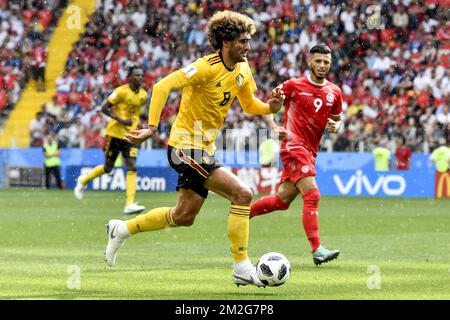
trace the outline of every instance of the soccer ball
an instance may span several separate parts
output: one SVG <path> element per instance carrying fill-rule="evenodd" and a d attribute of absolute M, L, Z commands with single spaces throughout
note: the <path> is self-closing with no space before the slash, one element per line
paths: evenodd
<path fill-rule="evenodd" d="M 269 252 L 260 257 L 256 265 L 257 276 L 261 282 L 267 286 L 279 286 L 285 283 L 289 278 L 291 271 L 290 264 L 288 260 L 285 256 L 280 253 L 274 252 Z"/>

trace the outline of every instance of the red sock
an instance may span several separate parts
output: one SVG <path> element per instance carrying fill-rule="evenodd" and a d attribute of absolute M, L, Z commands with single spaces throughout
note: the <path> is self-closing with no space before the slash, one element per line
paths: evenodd
<path fill-rule="evenodd" d="M 312 252 L 314 252 L 320 244 L 320 239 L 318 229 L 319 229 L 318 216 L 318 206 L 320 198 L 320 194 L 317 189 L 313 189 L 303 194 L 303 211 L 302 220 L 304 229 L 312 248 Z"/>
<path fill-rule="evenodd" d="M 273 195 L 275 196 L 270 196 L 264 197 L 256 201 L 251 205 L 250 214 L 250 218 L 254 217 L 255 216 L 261 215 L 274 211 L 280 210 L 284 210 L 288 209 L 290 204 L 288 202 L 287 204 L 282 202 L 278 195 Z"/>

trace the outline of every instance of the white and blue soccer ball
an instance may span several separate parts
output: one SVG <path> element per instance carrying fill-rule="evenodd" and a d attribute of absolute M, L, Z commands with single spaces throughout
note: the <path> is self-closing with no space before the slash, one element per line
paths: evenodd
<path fill-rule="evenodd" d="M 267 286 L 279 286 L 285 283 L 289 278 L 291 273 L 291 269 L 290 264 L 288 260 L 283 254 L 275 252 L 270 252 L 261 256 L 256 265 L 257 276 L 261 282 Z"/>

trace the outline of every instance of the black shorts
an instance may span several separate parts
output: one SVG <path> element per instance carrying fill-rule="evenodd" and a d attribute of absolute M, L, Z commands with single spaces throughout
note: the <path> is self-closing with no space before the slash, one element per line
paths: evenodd
<path fill-rule="evenodd" d="M 171 167 L 179 173 L 177 188 L 177 192 L 180 188 L 187 189 L 191 189 L 202 197 L 207 199 L 208 191 L 204 186 L 204 183 L 213 169 L 221 167 L 221 165 L 215 157 L 210 155 L 206 151 L 199 149 L 179 149 L 169 146 L 168 149 L 168 160 Z"/>
<path fill-rule="evenodd" d="M 124 140 L 117 138 L 106 136 L 107 139 L 104 148 L 105 159 L 108 160 L 115 161 L 117 158 L 119 153 L 122 153 L 122 155 L 125 159 L 132 158 L 137 158 L 137 146 L 129 143 Z"/>
<path fill-rule="evenodd" d="M 33 67 L 33 75 L 35 80 L 42 79 L 44 82 L 45 80 L 45 67 Z"/>

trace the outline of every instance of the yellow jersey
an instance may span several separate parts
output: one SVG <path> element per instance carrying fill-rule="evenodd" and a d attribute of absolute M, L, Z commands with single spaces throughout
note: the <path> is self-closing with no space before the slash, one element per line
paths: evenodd
<path fill-rule="evenodd" d="M 253 93 L 257 88 L 247 61 L 236 64 L 232 70 L 227 68 L 223 62 L 220 53 L 215 53 L 203 57 L 186 67 L 172 73 L 154 85 L 149 115 L 149 125 L 158 126 L 160 114 L 171 90 L 183 88 L 179 112 L 170 132 L 169 145 L 181 149 L 201 149 L 213 155 L 216 148 L 214 143 L 218 132 L 222 126 L 233 100 L 237 97 L 244 111 L 253 114 L 267 114 L 271 113 L 269 106 L 255 97 Z"/>
<path fill-rule="evenodd" d="M 138 92 L 133 91 L 127 83 L 115 89 L 108 98 L 108 101 L 114 106 L 112 112 L 122 119 L 126 120 L 131 118 L 132 122 L 131 126 L 126 126 L 120 123 L 115 119 L 111 119 L 107 126 L 106 133 L 109 136 L 121 139 L 123 139 L 124 135 L 130 131 L 137 128 L 139 121 L 139 116 L 141 111 L 141 107 L 145 106 L 147 99 L 147 93 L 144 89 L 140 88 Z"/>

